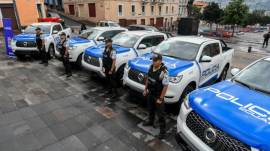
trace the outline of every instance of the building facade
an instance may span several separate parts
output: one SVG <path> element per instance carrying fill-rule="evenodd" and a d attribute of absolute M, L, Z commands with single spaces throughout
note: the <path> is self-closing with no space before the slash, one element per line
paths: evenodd
<path fill-rule="evenodd" d="M 179 15 L 178 13 L 179 18 L 183 17 L 187 17 L 188 16 L 187 5 L 189 0 L 179 0 Z"/>
<path fill-rule="evenodd" d="M 44 2 L 43 0 L 0 0 L 0 28 L 4 27 L 3 26 L 2 22 L 2 18 L 11 18 L 13 22 L 13 28 L 16 29 L 22 26 L 26 26 L 34 22 L 37 22 L 37 19 L 40 18 L 45 17 L 45 13 Z"/>
<path fill-rule="evenodd" d="M 117 22 L 119 22 L 122 26 L 126 26 L 131 24 L 135 24 L 152 25 L 158 27 L 165 27 L 170 25 L 177 20 L 179 8 L 179 0 L 64 0 L 64 7 L 65 13 L 79 17 L 93 22 L 97 22 L 101 20 L 111 20 Z"/>

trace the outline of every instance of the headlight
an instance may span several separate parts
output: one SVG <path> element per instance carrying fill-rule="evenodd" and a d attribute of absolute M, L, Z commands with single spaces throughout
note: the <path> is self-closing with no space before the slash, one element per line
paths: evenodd
<path fill-rule="evenodd" d="M 251 151 L 259 151 L 261 150 L 251 147 Z"/>
<path fill-rule="evenodd" d="M 181 80 L 183 76 L 184 75 L 179 75 L 175 77 L 169 77 L 169 81 L 172 83 L 179 83 Z"/>
<path fill-rule="evenodd" d="M 187 95 L 184 99 L 183 101 L 184 105 L 186 108 L 187 109 L 191 108 L 190 107 L 189 102 L 189 95 Z"/>
<path fill-rule="evenodd" d="M 79 46 L 71 46 L 70 45 L 69 50 L 73 50 L 77 48 Z"/>
<path fill-rule="evenodd" d="M 125 70 L 129 70 L 129 67 L 128 62 L 125 66 Z"/>
<path fill-rule="evenodd" d="M 11 41 L 11 45 L 15 45 L 17 41 L 13 39 Z"/>

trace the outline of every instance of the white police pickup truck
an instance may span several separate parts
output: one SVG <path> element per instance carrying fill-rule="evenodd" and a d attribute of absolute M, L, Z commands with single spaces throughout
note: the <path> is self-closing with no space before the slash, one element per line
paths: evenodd
<path fill-rule="evenodd" d="M 187 148 L 188 146 L 194 150 L 213 151 L 211 150 L 226 151 L 270 151 L 270 79 L 270 56 L 256 61 L 239 72 L 239 69 L 232 69 L 231 72 L 234 76 L 229 80 L 218 83 L 208 87 L 202 88 L 192 92 L 183 101 L 177 121 L 177 135 L 176 139 L 183 148 Z"/>
<path fill-rule="evenodd" d="M 81 34 L 78 36 L 70 38 L 68 42 L 69 46 L 69 51 L 68 49 L 70 56 L 70 62 L 75 62 L 79 67 L 81 66 L 82 56 L 85 49 L 89 47 L 103 43 L 104 39 L 107 38 L 111 38 L 121 32 L 127 31 L 127 29 L 126 28 L 116 27 L 95 27 L 85 31 Z M 57 56 L 60 57 L 60 54 L 57 50 Z"/>
<path fill-rule="evenodd" d="M 113 47 L 116 51 L 116 68 L 118 80 L 122 80 L 124 69 L 125 66 L 128 61 L 129 60 L 139 56 L 141 56 L 146 53 L 153 51 L 156 46 L 161 42 L 167 38 L 166 34 L 158 32 L 146 31 L 128 31 L 120 33 L 112 38 L 113 42 Z M 98 73 L 101 77 L 105 77 L 105 74 L 103 73 L 102 66 L 102 54 L 104 50 L 105 46 L 104 44 L 100 44 L 100 45 L 90 47 L 85 50 L 83 57 L 82 64 L 85 69 Z"/>
<path fill-rule="evenodd" d="M 30 55 L 33 54 L 38 53 L 38 50 L 36 44 L 36 37 L 35 30 L 37 27 L 41 28 L 45 42 L 45 49 L 49 57 L 54 57 L 56 48 L 56 44 L 58 43 L 60 39 L 59 35 L 61 32 L 65 32 L 69 37 L 71 34 L 71 29 L 69 28 L 63 29 L 62 25 L 60 23 L 50 22 L 43 22 L 39 23 L 35 23 L 30 25 L 26 27 L 22 34 L 17 35 L 12 39 L 11 44 L 12 49 L 16 56 L 19 57 L 26 55 Z"/>
<path fill-rule="evenodd" d="M 226 44 L 218 40 L 211 39 L 202 37 L 190 36 L 184 36 L 180 37 L 174 37 L 162 42 L 162 43 L 157 46 L 153 53 L 158 53 L 163 56 L 163 62 L 167 68 L 169 73 L 169 79 L 170 81 L 168 89 L 164 99 L 166 103 L 174 103 L 181 102 L 184 97 L 190 92 L 196 89 L 196 88 L 205 86 L 210 84 L 218 80 L 223 80 L 226 78 L 227 72 L 230 67 L 234 50 L 227 47 Z M 145 88 L 144 83 L 146 75 L 152 63 L 151 56 L 152 58 L 152 53 L 149 53 L 142 56 L 129 61 L 125 68 L 123 82 L 123 84 L 138 92 L 143 92 L 144 88 Z"/>

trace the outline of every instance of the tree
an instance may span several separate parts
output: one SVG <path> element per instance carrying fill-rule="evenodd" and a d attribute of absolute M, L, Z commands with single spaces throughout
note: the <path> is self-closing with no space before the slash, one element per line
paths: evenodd
<path fill-rule="evenodd" d="M 210 23 L 210 30 L 212 30 L 212 25 L 213 23 L 217 24 L 221 21 L 222 13 L 223 15 L 223 10 L 218 7 L 220 6 L 216 3 L 213 2 L 211 3 L 207 6 L 205 7 L 202 15 L 202 19 Z"/>
<path fill-rule="evenodd" d="M 200 19 L 202 18 L 201 8 L 194 6 L 192 6 L 191 11 L 191 15 L 190 13 L 191 17 L 192 17 L 199 20 Z"/>
<path fill-rule="evenodd" d="M 232 25 L 233 29 L 233 31 L 232 35 L 234 35 L 235 24 L 236 25 L 243 25 L 246 17 L 248 13 L 249 9 L 247 5 L 244 4 L 244 0 L 232 0 L 226 7 L 224 11 L 223 22 L 223 23 L 227 24 Z"/>

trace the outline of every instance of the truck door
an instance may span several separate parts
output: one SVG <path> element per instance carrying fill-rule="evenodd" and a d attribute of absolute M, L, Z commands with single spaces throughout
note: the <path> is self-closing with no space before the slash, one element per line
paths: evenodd
<path fill-rule="evenodd" d="M 60 35 L 59 37 L 61 30 L 62 32 L 62 26 L 60 25 L 54 25 L 52 29 L 52 38 L 53 36 L 55 47 L 60 41 Z"/>
<path fill-rule="evenodd" d="M 217 80 L 220 66 L 221 59 L 220 56 L 220 48 L 218 43 L 210 43 L 212 44 L 208 44 L 204 47 L 200 56 L 199 63 L 200 68 L 201 72 L 200 82 L 200 86 L 206 86 L 213 83 Z M 209 62 L 205 62 L 201 59 L 205 56 L 211 57 L 211 61 Z"/>

